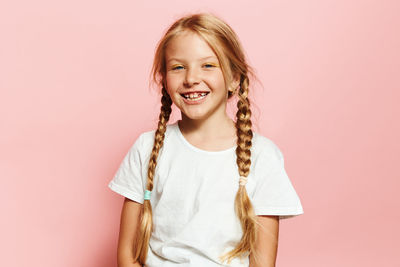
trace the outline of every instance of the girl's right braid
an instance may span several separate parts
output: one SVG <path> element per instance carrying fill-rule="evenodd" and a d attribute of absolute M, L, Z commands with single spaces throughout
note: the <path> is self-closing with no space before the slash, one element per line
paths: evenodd
<path fill-rule="evenodd" d="M 163 86 L 162 90 L 162 94 L 161 103 L 162 103 L 157 130 L 155 132 L 154 143 L 152 151 L 150 156 L 148 168 L 147 183 L 146 187 L 148 191 L 152 191 L 153 187 L 153 181 L 155 169 L 156 168 L 159 151 L 163 145 L 165 134 L 167 127 L 167 123 L 169 119 L 172 109 L 171 110 L 172 101 L 165 88 Z M 146 260 L 148 247 L 152 230 L 152 209 L 150 200 L 145 199 L 143 205 L 143 211 L 140 224 L 139 231 L 137 234 L 137 245 L 135 253 L 135 261 L 138 261 L 142 264 L 144 264 Z"/>

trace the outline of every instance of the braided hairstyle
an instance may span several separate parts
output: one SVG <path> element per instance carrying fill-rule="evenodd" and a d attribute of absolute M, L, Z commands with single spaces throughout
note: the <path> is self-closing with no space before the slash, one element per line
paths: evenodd
<path fill-rule="evenodd" d="M 170 117 L 172 101 L 166 90 L 166 73 L 165 50 L 172 38 L 185 31 L 192 31 L 204 39 L 216 54 L 219 60 L 228 92 L 228 100 L 236 94 L 238 98 L 236 120 L 237 146 L 236 151 L 238 171 L 240 176 L 248 177 L 251 164 L 251 151 L 253 134 L 252 129 L 250 103 L 248 96 L 249 90 L 249 75 L 255 77 L 251 67 L 246 62 L 242 47 L 236 34 L 228 24 L 212 13 L 198 13 L 183 16 L 171 25 L 157 45 L 152 70 L 152 81 L 162 87 L 161 110 L 157 129 L 155 133 L 153 149 L 149 161 L 147 179 L 147 190 L 152 191 L 154 174 L 160 149 L 163 145 L 167 123 Z M 255 252 L 257 225 L 256 216 L 245 186 L 240 184 L 235 199 L 235 211 L 240 221 L 243 233 L 241 239 L 233 250 L 221 255 L 220 260 L 229 262 L 236 257 L 243 257 Z M 153 224 L 152 219 L 152 210 L 150 200 L 145 199 L 143 206 L 134 254 L 135 260 L 145 264 Z M 231 91 L 230 86 L 234 81 L 234 77 L 240 82 L 237 89 Z"/>
<path fill-rule="evenodd" d="M 172 101 L 165 88 L 163 86 L 162 90 L 162 94 L 161 103 L 162 103 L 157 130 L 155 132 L 155 139 L 151 155 L 149 160 L 147 180 L 147 190 L 152 191 L 153 187 L 153 182 L 154 174 L 157 162 L 159 151 L 163 144 L 167 123 L 169 119 L 171 113 L 171 109 Z M 143 206 L 143 210 L 141 216 L 141 221 L 139 227 L 139 232 L 137 236 L 136 251 L 134 252 L 135 260 L 140 262 L 144 264 L 147 256 L 147 251 L 152 230 L 152 209 L 151 205 L 150 200 L 144 200 Z"/>

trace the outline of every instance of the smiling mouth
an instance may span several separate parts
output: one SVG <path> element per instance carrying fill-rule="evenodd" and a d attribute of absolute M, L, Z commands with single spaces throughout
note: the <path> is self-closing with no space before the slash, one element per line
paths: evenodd
<path fill-rule="evenodd" d="M 198 100 L 204 98 L 207 94 L 208 96 L 209 92 L 204 92 L 198 93 L 197 92 L 193 93 L 181 94 L 181 96 L 188 100 Z"/>

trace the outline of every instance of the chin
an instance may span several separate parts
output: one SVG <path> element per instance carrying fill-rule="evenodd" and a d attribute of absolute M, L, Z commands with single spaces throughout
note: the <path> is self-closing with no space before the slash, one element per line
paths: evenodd
<path fill-rule="evenodd" d="M 184 117 L 191 120 L 202 120 L 206 118 L 207 118 L 207 114 L 201 113 L 203 114 L 184 113 L 184 116 L 182 116 L 182 120 Z"/>
<path fill-rule="evenodd" d="M 207 118 L 204 116 L 190 116 L 186 115 L 185 117 L 188 119 L 193 120 L 201 120 Z"/>

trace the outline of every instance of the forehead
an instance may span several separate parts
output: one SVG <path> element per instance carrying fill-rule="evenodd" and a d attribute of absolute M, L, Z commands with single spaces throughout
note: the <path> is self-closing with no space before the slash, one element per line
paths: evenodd
<path fill-rule="evenodd" d="M 210 46 L 206 43 L 202 37 L 197 34 L 193 32 L 185 31 L 172 38 L 166 48 L 165 54 L 167 62 L 174 59 L 187 60 L 200 60 L 205 58 L 216 59 L 218 58 Z"/>

